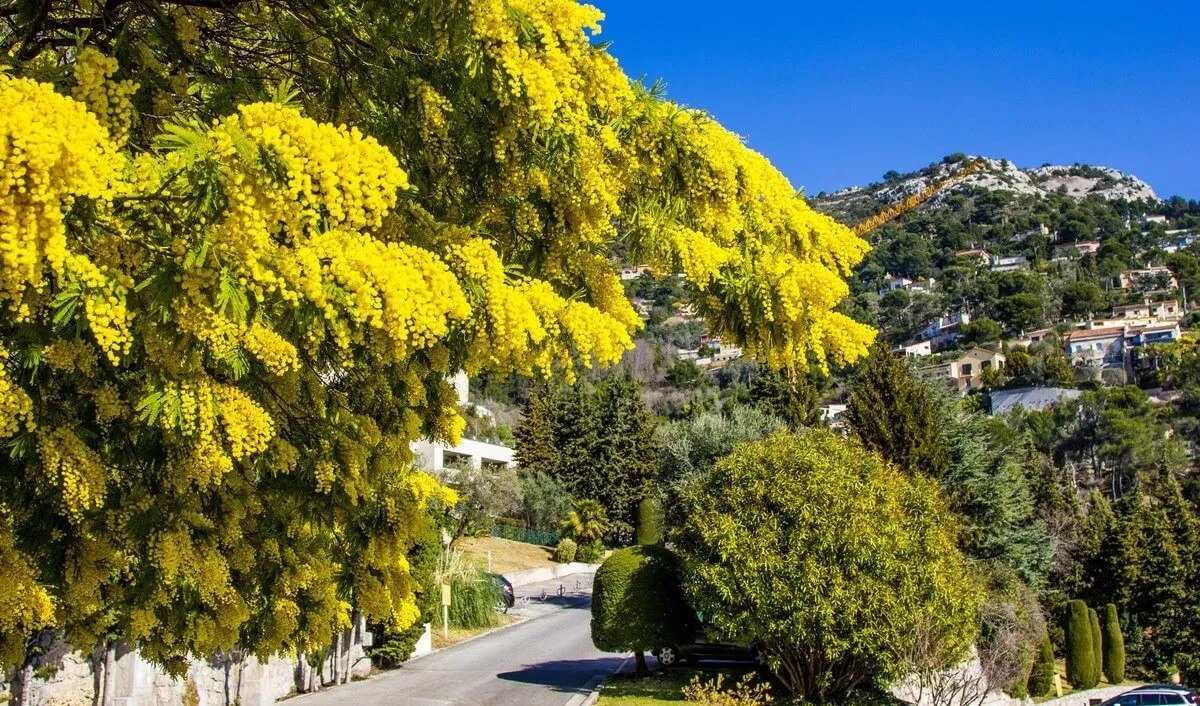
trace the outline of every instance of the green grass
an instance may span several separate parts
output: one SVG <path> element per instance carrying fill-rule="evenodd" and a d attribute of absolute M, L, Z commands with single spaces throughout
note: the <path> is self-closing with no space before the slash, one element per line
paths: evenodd
<path fill-rule="evenodd" d="M 681 691 L 698 674 L 704 682 L 724 673 L 726 685 L 731 686 L 744 676 L 751 668 L 715 668 L 701 669 L 686 668 L 682 669 L 658 669 L 648 678 L 640 679 L 630 673 L 611 677 L 603 686 L 597 706 L 654 706 L 660 704 L 685 704 Z M 849 702 L 857 705 L 866 704 L 873 706 L 903 706 L 888 695 L 876 694 L 864 691 L 853 696 Z M 774 690 L 774 706 L 785 706 L 802 704 L 801 700 L 791 698 L 779 687 Z"/>
<path fill-rule="evenodd" d="M 631 674 L 623 674 L 612 677 L 605 682 L 597 706 L 649 706 L 666 703 L 680 703 L 684 701 L 681 691 L 692 679 L 696 675 L 701 675 L 701 680 L 707 680 L 715 677 L 719 673 L 725 673 L 727 683 L 737 682 L 748 669 L 688 669 L 657 669 L 649 678 L 641 679 Z"/>
<path fill-rule="evenodd" d="M 656 671 L 648 678 L 640 679 L 633 675 L 623 674 L 612 677 L 604 684 L 597 706 L 649 706 L 655 704 L 684 701 L 680 691 L 691 679 L 694 674 L 702 673 L 702 670 L 674 669 Z"/>

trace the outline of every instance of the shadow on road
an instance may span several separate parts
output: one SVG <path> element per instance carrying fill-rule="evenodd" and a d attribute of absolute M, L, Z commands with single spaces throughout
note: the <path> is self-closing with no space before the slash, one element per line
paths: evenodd
<path fill-rule="evenodd" d="M 590 609 L 591 602 L 591 598 L 590 594 L 557 596 L 552 594 L 548 595 L 544 600 L 540 598 L 538 594 L 530 594 L 526 596 L 518 595 L 517 608 L 525 607 L 522 603 L 521 598 L 527 598 L 529 605 L 541 604 L 558 606 L 563 608 L 578 609 Z"/>
<path fill-rule="evenodd" d="M 577 660 L 558 660 L 529 665 L 519 670 L 496 674 L 499 679 L 523 683 L 549 686 L 557 691 L 575 693 L 595 674 L 609 674 L 625 660 L 619 656 Z"/>

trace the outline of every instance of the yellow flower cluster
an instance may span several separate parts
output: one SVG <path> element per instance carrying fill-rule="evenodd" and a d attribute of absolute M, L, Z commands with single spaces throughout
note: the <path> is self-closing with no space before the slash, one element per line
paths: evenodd
<path fill-rule="evenodd" d="M 25 643 L 29 636 L 44 627 L 51 625 L 54 617 L 54 605 L 46 588 L 38 580 L 38 574 L 27 557 L 14 546 L 12 532 L 6 527 L 0 524 L 0 606 L 4 606 L 0 613 L 0 664 L 19 664 L 25 659 Z M 0 506 L 0 522 L 8 514 Z"/>
<path fill-rule="evenodd" d="M 98 359 L 92 346 L 79 339 L 59 339 L 54 340 L 42 350 L 42 359 L 54 370 L 67 373 L 77 372 L 87 376 L 93 375 L 97 369 Z"/>
<path fill-rule="evenodd" d="M 42 461 L 42 467 L 46 477 L 54 479 L 57 483 L 62 497 L 64 514 L 74 524 L 82 524 L 85 512 L 101 507 L 107 485 L 104 468 L 98 455 L 69 429 L 60 427 L 38 434 L 38 448 Z"/>
<path fill-rule="evenodd" d="M 112 196 L 112 184 L 120 168 L 120 160 L 99 122 L 78 103 L 55 93 L 52 87 L 24 79 L 14 79 L 0 74 L 0 299 L 19 319 L 31 316 L 31 297 L 40 294 L 46 286 L 45 267 L 63 277 L 68 251 L 63 215 L 75 197 L 102 199 Z"/>
<path fill-rule="evenodd" d="M 76 58 L 75 69 L 76 86 L 72 96 L 82 103 L 106 125 L 112 141 L 121 146 L 127 140 L 132 126 L 133 112 L 130 97 L 138 90 L 138 85 L 130 80 L 118 81 L 110 80 L 119 68 L 115 58 L 107 57 L 93 47 L 85 47 Z"/>
<path fill-rule="evenodd" d="M 460 277 L 477 285 L 481 300 L 476 302 L 471 352 L 468 367 L 519 371 L 527 374 L 535 369 L 550 373 L 556 363 L 561 363 L 568 376 L 577 361 L 607 365 L 617 362 L 632 345 L 630 331 L 640 324 L 607 260 L 578 255 L 570 260 L 583 277 L 594 300 L 593 304 L 564 299 L 547 281 L 516 277 L 510 283 L 499 255 L 487 241 L 477 238 L 449 248 L 446 257 Z"/>
<path fill-rule="evenodd" d="M 99 423 L 106 424 L 124 415 L 125 407 L 121 401 L 119 393 L 113 385 L 103 385 L 97 389 L 93 395 L 93 400 L 96 407 L 96 418 Z"/>
<path fill-rule="evenodd" d="M 7 365 L 9 354 L 7 349 L 0 342 L 0 439 L 8 438 L 19 432 L 22 426 L 33 426 L 32 402 L 26 393 L 8 376 Z"/>
<path fill-rule="evenodd" d="M 680 268 L 703 294 L 694 301 L 712 331 L 742 343 L 747 352 L 772 365 L 803 369 L 812 364 L 824 369 L 829 358 L 850 362 L 863 355 L 875 332 L 832 310 L 849 292 L 843 279 L 865 255 L 869 245 L 846 227 L 812 209 L 765 157 L 747 148 L 739 138 L 703 114 L 671 105 L 642 101 L 630 141 L 639 164 L 634 191 L 639 205 L 630 227 L 643 236 L 637 246 L 657 268 Z M 680 196 L 663 199 L 663 192 Z"/>
<path fill-rule="evenodd" d="M 242 337 L 242 344 L 246 350 L 259 359 L 270 373 L 280 375 L 298 369 L 300 365 L 296 347 L 273 330 L 257 322 L 250 325 Z"/>
<path fill-rule="evenodd" d="M 69 277 L 81 283 L 87 290 L 84 300 L 84 308 L 90 328 L 98 346 L 112 364 L 117 365 L 122 357 L 129 352 L 132 342 L 132 336 L 130 330 L 131 316 L 126 306 L 124 288 L 109 279 L 105 273 L 82 254 L 72 254 L 67 257 L 64 269 Z"/>
<path fill-rule="evenodd" d="M 218 447 L 210 445 L 215 440 L 218 419 L 230 449 L 230 455 L 238 461 L 265 451 L 274 435 L 274 422 L 268 413 L 242 390 L 234 386 L 215 383 L 206 378 L 200 378 L 166 385 L 163 405 L 166 412 L 161 417 L 161 427 L 167 431 L 178 431 L 184 438 L 193 440 L 199 444 L 200 458 L 211 460 L 214 453 L 223 454 Z"/>

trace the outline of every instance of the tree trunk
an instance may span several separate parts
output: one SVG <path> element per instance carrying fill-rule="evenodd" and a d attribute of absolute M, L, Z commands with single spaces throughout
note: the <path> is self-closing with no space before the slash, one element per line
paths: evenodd
<path fill-rule="evenodd" d="M 640 650 L 634 652 L 635 656 L 636 674 L 640 677 L 644 677 L 649 676 L 650 672 L 646 663 L 644 651 Z"/>
<path fill-rule="evenodd" d="M 114 669 L 115 671 L 116 649 L 115 641 L 106 641 L 105 648 L 104 667 L 103 690 L 103 694 L 101 702 L 101 706 L 111 706 L 114 698 L 115 678 Z"/>
<path fill-rule="evenodd" d="M 20 670 L 20 689 L 17 702 L 20 706 L 28 706 L 32 701 L 32 681 L 34 676 L 32 663 L 27 660 Z"/>

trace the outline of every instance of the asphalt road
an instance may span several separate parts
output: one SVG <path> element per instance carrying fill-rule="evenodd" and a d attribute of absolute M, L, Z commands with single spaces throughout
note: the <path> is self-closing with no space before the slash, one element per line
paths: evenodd
<path fill-rule="evenodd" d="M 563 706 L 580 703 L 596 684 L 624 661 L 624 656 L 598 652 L 591 644 L 589 627 L 591 575 L 577 575 L 517 589 L 518 603 L 512 613 L 526 621 L 482 637 L 422 657 L 369 679 L 288 700 L 295 706 L 322 706 L 345 703 L 357 706 L 395 705 L 416 706 L 476 705 Z M 560 584 L 565 589 L 562 598 L 556 594 Z M 540 598 L 544 587 L 547 598 Z"/>

